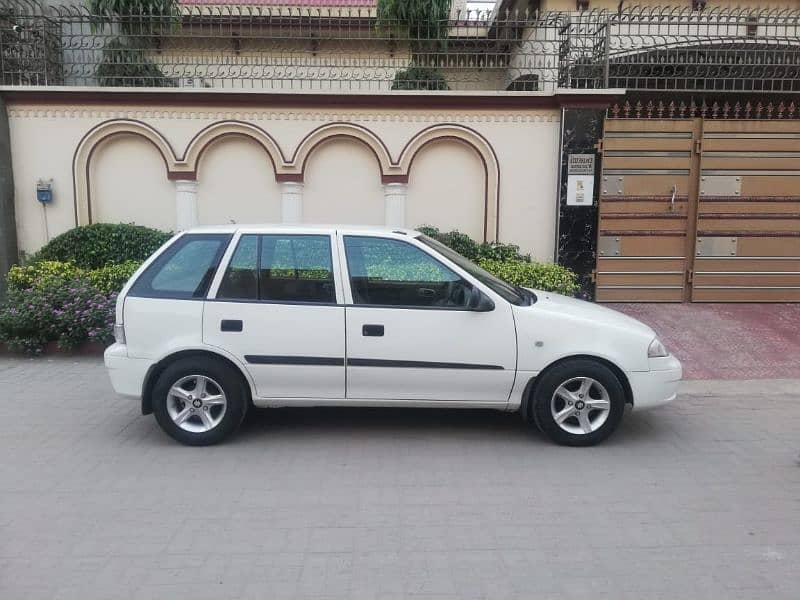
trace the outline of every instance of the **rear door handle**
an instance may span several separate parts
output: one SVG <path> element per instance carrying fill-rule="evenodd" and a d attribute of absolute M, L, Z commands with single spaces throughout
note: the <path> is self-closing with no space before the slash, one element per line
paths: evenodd
<path fill-rule="evenodd" d="M 371 336 L 380 337 L 384 335 L 384 326 L 377 324 L 364 324 L 362 327 L 362 336 Z"/>
<path fill-rule="evenodd" d="M 220 331 L 225 332 L 243 332 L 243 320 L 238 320 L 222 319 L 220 326 Z"/>

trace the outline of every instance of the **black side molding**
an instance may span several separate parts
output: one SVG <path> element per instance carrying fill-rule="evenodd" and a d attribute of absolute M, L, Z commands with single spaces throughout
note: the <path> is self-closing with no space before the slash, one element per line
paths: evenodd
<path fill-rule="evenodd" d="M 347 366 L 381 367 L 408 368 L 440 369 L 504 370 L 504 367 L 497 365 L 492 365 L 468 363 L 436 362 L 421 361 L 399 360 L 367 359 L 363 358 L 347 358 Z"/>
<path fill-rule="evenodd" d="M 286 356 L 264 355 L 245 355 L 244 357 L 247 362 L 251 364 L 295 365 L 320 366 L 344 366 L 344 358 L 326 357 L 302 356 Z"/>
<path fill-rule="evenodd" d="M 346 360 L 347 366 L 403 368 L 446 369 L 483 370 L 504 370 L 503 366 L 469 363 L 434 362 L 424 361 L 394 360 L 351 358 Z M 344 358 L 304 356 L 260 355 L 244 355 L 246 362 L 250 364 L 295 365 L 318 366 L 345 366 Z"/>

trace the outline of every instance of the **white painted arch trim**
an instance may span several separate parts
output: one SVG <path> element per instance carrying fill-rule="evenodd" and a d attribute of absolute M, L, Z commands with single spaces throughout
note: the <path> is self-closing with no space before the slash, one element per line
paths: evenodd
<path fill-rule="evenodd" d="M 165 164 L 165 173 L 168 179 L 174 168 L 177 160 L 174 150 L 167 140 L 156 130 L 150 126 L 140 121 L 123 119 L 117 119 L 104 122 L 93 128 L 82 138 L 77 147 L 73 159 L 73 182 L 75 197 L 75 221 L 76 225 L 88 224 L 92 222 L 91 209 L 91 194 L 89 182 L 89 172 L 93 153 L 103 142 L 117 135 L 136 135 L 151 143 L 160 154 Z"/>
<path fill-rule="evenodd" d="M 180 167 L 187 170 L 196 178 L 200 160 L 204 151 L 215 142 L 222 138 L 239 136 L 253 140 L 263 148 L 271 161 L 274 173 L 280 173 L 283 169 L 286 161 L 278 144 L 271 135 L 256 125 L 240 121 L 227 120 L 215 123 L 203 129 L 189 142 L 183 156 Z"/>
<path fill-rule="evenodd" d="M 439 124 L 428 127 L 417 133 L 406 145 L 401 152 L 397 165 L 401 173 L 407 177 L 410 173 L 414 159 L 420 150 L 430 143 L 445 140 L 451 140 L 467 145 L 477 153 L 484 166 L 485 173 L 484 208 L 484 241 L 497 241 L 499 233 L 499 215 L 500 165 L 493 148 L 486 138 L 471 128 L 453 124 Z"/>
<path fill-rule="evenodd" d="M 92 223 L 91 196 L 89 173 L 93 153 L 100 144 L 116 135 L 138 135 L 152 144 L 164 160 L 168 180 L 195 181 L 201 157 L 205 149 L 223 136 L 243 136 L 254 140 L 265 150 L 272 164 L 276 179 L 280 182 L 302 182 L 306 163 L 314 150 L 327 141 L 334 139 L 354 139 L 366 145 L 374 153 L 384 183 L 407 183 L 414 159 L 420 150 L 430 143 L 443 140 L 453 140 L 468 146 L 476 152 L 484 165 L 485 173 L 484 240 L 492 241 L 498 240 L 500 168 L 496 154 L 487 139 L 471 128 L 449 123 L 433 125 L 418 132 L 411 137 L 395 160 L 379 136 L 365 127 L 350 123 L 330 123 L 312 130 L 298 145 L 288 161 L 278 143 L 264 129 L 248 123 L 228 120 L 215 123 L 205 128 L 192 138 L 182 156 L 178 156 L 168 141 L 154 128 L 140 121 L 125 119 L 116 119 L 101 123 L 89 131 L 78 144 L 73 161 L 73 177 L 75 192 L 75 225 Z"/>

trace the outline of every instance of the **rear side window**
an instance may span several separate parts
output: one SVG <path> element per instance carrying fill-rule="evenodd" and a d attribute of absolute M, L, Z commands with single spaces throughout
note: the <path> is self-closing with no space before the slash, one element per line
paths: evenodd
<path fill-rule="evenodd" d="M 231 237 L 227 234 L 188 234 L 181 237 L 159 256 L 135 282 L 129 294 L 131 296 L 184 299 L 204 298 L 217 267 Z"/>
<path fill-rule="evenodd" d="M 323 235 L 245 235 L 241 237 L 217 292 L 217 299 L 288 302 L 335 303 L 335 288 L 333 274 L 330 237 Z"/>

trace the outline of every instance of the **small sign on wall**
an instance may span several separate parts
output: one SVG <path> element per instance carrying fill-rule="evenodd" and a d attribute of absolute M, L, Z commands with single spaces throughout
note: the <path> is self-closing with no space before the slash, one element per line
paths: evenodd
<path fill-rule="evenodd" d="M 594 188 L 595 156 L 592 154 L 569 154 L 568 159 L 567 204 L 568 206 L 592 206 L 593 202 Z"/>

